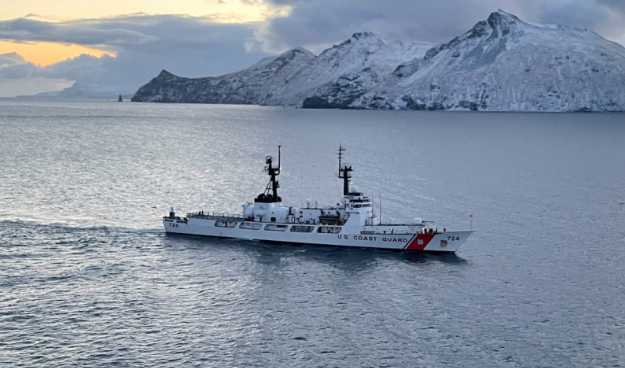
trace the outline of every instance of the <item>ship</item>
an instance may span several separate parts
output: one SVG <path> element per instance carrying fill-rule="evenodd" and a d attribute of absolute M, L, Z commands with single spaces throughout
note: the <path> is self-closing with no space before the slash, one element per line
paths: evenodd
<path fill-rule="evenodd" d="M 242 205 L 242 213 L 235 215 L 201 211 L 188 213 L 184 216 L 178 216 L 172 206 L 168 215 L 163 217 L 163 225 L 167 235 L 184 235 L 239 239 L 253 241 L 307 245 L 383 249 L 402 251 L 453 253 L 457 252 L 474 230 L 453 231 L 436 226 L 434 222 L 419 220 L 409 223 L 383 223 L 380 216 L 374 214 L 372 199 L 363 193 L 355 190 L 351 187 L 352 176 L 354 171 L 352 165 L 342 162 L 346 149 L 340 145 L 338 151 L 338 179 L 342 180 L 343 197 L 336 205 L 323 207 L 309 203 L 304 207 L 295 207 L 284 204 L 278 192 L 280 185 L 278 180 L 281 170 L 281 146 L 278 146 L 277 165 L 272 156 L 266 156 L 264 170 L 269 179 L 264 191 L 255 197 L 253 201 Z"/>

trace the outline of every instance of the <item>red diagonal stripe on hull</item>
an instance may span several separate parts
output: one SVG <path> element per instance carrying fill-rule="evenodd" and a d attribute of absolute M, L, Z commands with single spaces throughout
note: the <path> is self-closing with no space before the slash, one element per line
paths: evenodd
<path fill-rule="evenodd" d="M 415 236 L 414 234 L 406 244 L 404 248 L 405 249 L 407 249 L 410 244 L 413 244 L 411 243 L 415 240 L 416 236 L 416 233 Z"/>
<path fill-rule="evenodd" d="M 423 251 L 425 248 L 429 243 L 431 241 L 435 234 L 424 234 L 420 233 L 415 237 L 413 238 L 411 242 L 409 242 L 407 247 L 404 249 L 409 250 Z"/>

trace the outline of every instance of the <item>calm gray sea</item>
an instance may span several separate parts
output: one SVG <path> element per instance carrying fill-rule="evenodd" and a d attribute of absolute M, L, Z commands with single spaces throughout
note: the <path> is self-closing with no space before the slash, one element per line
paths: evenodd
<path fill-rule="evenodd" d="M 625 367 L 625 114 L 534 114 L 330 111 L 237 106 L 110 103 L 0 102 L 0 367 L 13 367 L 481 367 Z M 336 176 L 336 146 L 344 144 L 353 167 L 356 188 L 382 200 L 384 221 L 429 218 L 449 228 L 470 228 L 478 231 L 456 256 L 417 255 L 378 251 L 272 245 L 239 241 L 165 237 L 158 221 L 169 209 L 234 212 L 264 188 L 263 158 L 283 145 L 282 198 L 296 206 L 313 199 L 327 205 L 338 201 L 341 186 Z"/>

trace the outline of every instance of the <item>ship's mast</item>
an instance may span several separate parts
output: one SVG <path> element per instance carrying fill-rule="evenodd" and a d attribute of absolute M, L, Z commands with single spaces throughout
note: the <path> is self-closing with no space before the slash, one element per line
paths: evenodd
<path fill-rule="evenodd" d="M 271 203 L 276 202 L 281 202 L 281 198 L 278 194 L 279 183 L 277 178 L 280 174 L 281 166 L 281 147 L 279 144 L 278 149 L 278 163 L 277 167 L 273 167 L 273 159 L 271 155 L 266 156 L 265 161 L 265 171 L 270 176 L 270 180 L 266 187 L 265 192 L 258 195 L 255 200 L 257 202 Z"/>
<path fill-rule="evenodd" d="M 343 180 L 343 195 L 350 195 L 350 188 L 349 188 L 353 170 L 351 166 L 347 164 L 343 165 L 342 163 L 343 153 L 347 150 L 340 145 L 338 151 L 339 169 L 338 173 L 338 177 Z"/>

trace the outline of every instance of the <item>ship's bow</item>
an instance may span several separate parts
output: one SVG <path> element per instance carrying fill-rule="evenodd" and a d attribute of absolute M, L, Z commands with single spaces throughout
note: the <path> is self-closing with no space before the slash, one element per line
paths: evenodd
<path fill-rule="evenodd" d="M 444 232 L 435 234 L 427 245 L 424 250 L 431 252 L 457 252 L 462 246 L 473 232 L 474 231 L 448 231 Z"/>

